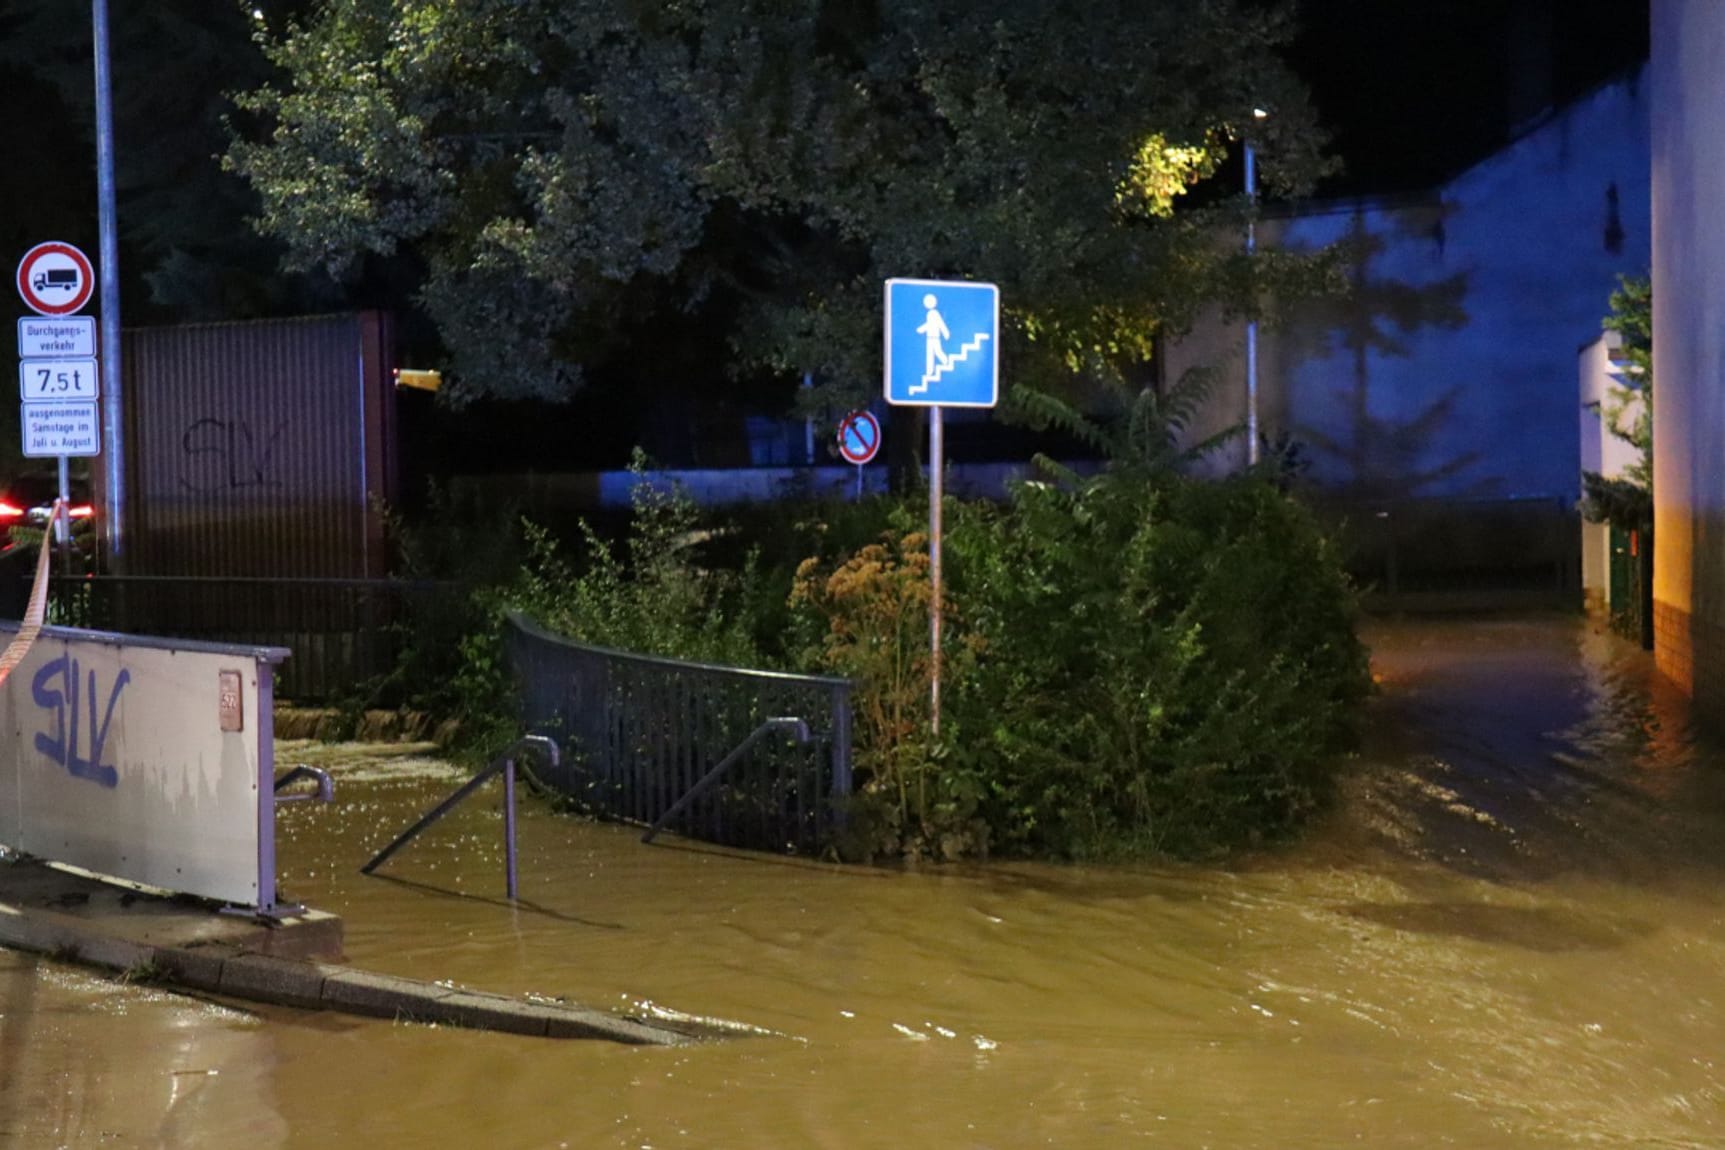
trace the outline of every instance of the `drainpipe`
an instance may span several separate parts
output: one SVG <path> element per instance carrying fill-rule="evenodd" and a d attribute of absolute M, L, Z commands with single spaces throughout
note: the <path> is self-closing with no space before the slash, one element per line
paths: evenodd
<path fill-rule="evenodd" d="M 1255 466 L 1259 461 L 1259 426 L 1257 362 L 1257 321 L 1249 317 L 1246 330 L 1246 354 L 1247 457 L 1249 466 Z M 1257 202 L 1256 158 L 1254 145 L 1247 139 L 1244 146 L 1245 192 L 1248 198 L 1248 214 L 1245 249 L 1249 258 L 1255 251 L 1255 213 Z M 1252 113 L 1254 120 L 1261 121 L 1268 117 L 1268 111 L 1255 107 Z M 1255 310 L 1256 298 L 1252 303 Z"/>

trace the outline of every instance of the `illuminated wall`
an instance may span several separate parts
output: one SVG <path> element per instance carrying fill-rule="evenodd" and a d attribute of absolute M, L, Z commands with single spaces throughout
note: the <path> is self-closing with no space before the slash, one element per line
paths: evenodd
<path fill-rule="evenodd" d="M 1725 78 L 1725 5 L 1716 0 L 1653 0 L 1651 63 L 1655 424 L 1655 649 L 1659 667 L 1716 715 L 1725 698 Z"/>
<path fill-rule="evenodd" d="M 1579 415 L 1576 390 L 1576 351 L 1596 338 L 1619 273 L 1644 274 L 1650 262 L 1649 109 L 1640 74 L 1604 86 L 1546 118 L 1509 146 L 1423 196 L 1312 205 L 1260 227 L 1260 246 L 1311 249 L 1338 243 L 1351 245 L 1352 297 L 1304 306 L 1260 336 L 1260 420 L 1270 437 L 1284 432 L 1300 444 L 1314 481 L 1373 502 L 1438 497 L 1541 497 L 1579 499 Z M 1244 419 L 1243 328 L 1211 317 L 1169 352 L 1171 374 L 1199 364 L 1219 365 L 1222 373 L 1201 435 Z M 1216 463 L 1224 469 L 1238 465 L 1243 445 Z"/>

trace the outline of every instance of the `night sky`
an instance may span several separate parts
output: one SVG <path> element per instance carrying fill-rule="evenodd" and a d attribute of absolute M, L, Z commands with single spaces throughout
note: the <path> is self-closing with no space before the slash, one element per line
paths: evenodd
<path fill-rule="evenodd" d="M 1301 7 L 1302 32 L 1291 60 L 1311 88 L 1347 170 L 1324 190 L 1331 194 L 1391 193 L 1432 187 L 1496 151 L 1544 107 L 1561 105 L 1647 59 L 1649 0 L 1305 0 Z"/>
<path fill-rule="evenodd" d="M 1544 110 L 1582 94 L 1647 58 L 1649 0 L 1303 0 L 1300 35 L 1290 60 L 1310 86 L 1346 170 L 1319 190 L 1325 196 L 1396 193 L 1431 188 L 1495 152 Z M 9 161 L 0 168 L 0 244 L 18 255 L 33 241 L 51 237 L 83 242 L 94 252 L 95 220 L 91 148 L 84 125 L 64 107 L 49 84 L 27 75 L 20 62 L 38 58 L 7 18 L 24 0 L 0 0 L 0 34 L 8 51 L 0 55 L 0 151 Z M 180 318 L 146 304 L 149 294 L 140 277 L 147 264 L 122 252 L 130 323 L 161 323 Z M 204 155 L 222 150 L 223 141 L 212 138 Z"/>
<path fill-rule="evenodd" d="M 1400 192 L 1432 187 L 1495 151 L 1542 108 L 1562 104 L 1647 58 L 1649 0 L 1303 0 L 1292 62 L 1310 85 L 1346 170 L 1322 189 L 1320 194 L 1345 195 Z M 15 247 L 32 237 L 78 231 L 76 220 L 94 211 L 87 140 L 48 86 L 0 64 L 0 144 L 9 162 L 0 169 L 0 234 Z M 0 35 L 16 34 L 7 17 L 16 0 L 0 0 Z M 32 58 L 25 45 L 7 43 L 12 61 Z"/>

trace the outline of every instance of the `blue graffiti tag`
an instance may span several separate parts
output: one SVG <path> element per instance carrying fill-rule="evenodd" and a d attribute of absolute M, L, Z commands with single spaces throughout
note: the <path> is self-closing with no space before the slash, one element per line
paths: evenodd
<path fill-rule="evenodd" d="M 80 664 L 68 655 L 48 663 L 37 672 L 32 683 L 32 696 L 37 706 L 55 711 L 57 733 L 52 737 L 39 731 L 34 738 L 35 748 L 68 770 L 75 777 L 87 779 L 109 788 L 118 786 L 118 773 L 114 766 L 101 763 L 115 707 L 121 693 L 130 680 L 129 670 L 122 669 L 114 681 L 99 729 L 96 722 L 97 684 L 95 669 L 89 671 L 87 692 L 80 692 Z M 88 700 L 88 758 L 79 754 L 79 714 L 82 699 Z"/>

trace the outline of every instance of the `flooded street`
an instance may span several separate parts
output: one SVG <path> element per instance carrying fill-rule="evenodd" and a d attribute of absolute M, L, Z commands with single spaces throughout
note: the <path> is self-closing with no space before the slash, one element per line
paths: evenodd
<path fill-rule="evenodd" d="M 634 1011 L 663 1010 L 739 1021 L 772 1033 L 677 1050 L 531 1039 L 281 1010 L 242 1010 L 103 979 L 40 958 L 0 952 L 0 1145 L 231 1147 L 1105 1147 L 1725 1147 L 1725 753 L 1701 747 L 1686 728 L 1684 701 L 1655 679 L 1648 657 L 1567 617 L 1531 621 L 1374 624 L 1368 635 L 1383 691 L 1337 810 L 1304 841 L 1221 868 L 1166 866 L 1106 869 L 1007 864 L 906 873 L 749 856 L 553 815 L 529 800 L 521 817 L 521 906 L 505 903 L 498 790 L 442 823 L 369 878 L 358 866 L 462 777 L 432 760 L 357 761 L 351 749 L 285 744 L 279 758 L 338 766 L 336 804 L 280 809 L 281 885 L 290 896 L 346 917 L 348 959 L 367 969 Z"/>

